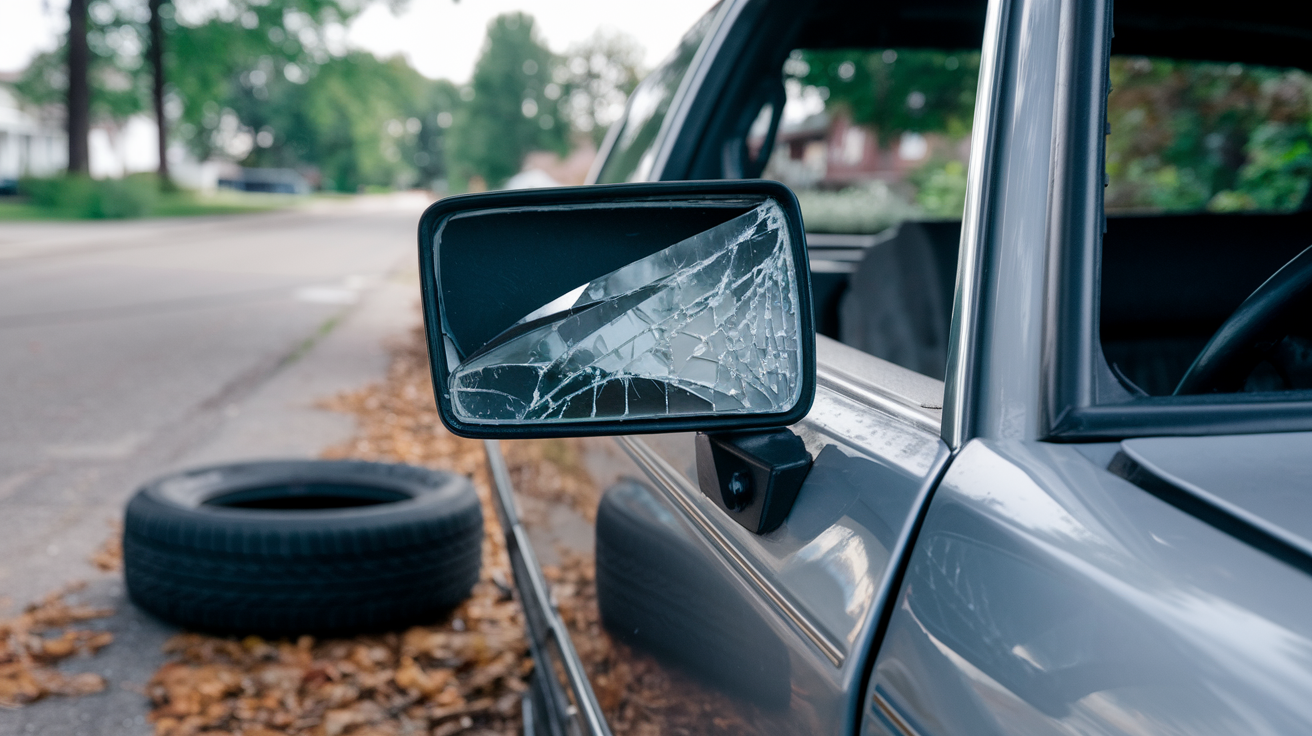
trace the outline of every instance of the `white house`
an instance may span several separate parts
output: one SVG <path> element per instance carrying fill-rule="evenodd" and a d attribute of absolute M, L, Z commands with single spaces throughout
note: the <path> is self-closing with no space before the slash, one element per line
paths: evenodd
<path fill-rule="evenodd" d="M 53 176 L 67 167 L 67 138 L 62 107 L 36 108 L 22 104 L 11 85 L 20 75 L 15 73 L 0 73 L 0 192 L 11 190 L 19 178 L 30 176 Z M 95 178 L 117 178 L 131 173 L 155 171 L 158 167 L 157 130 L 152 117 L 139 113 L 118 124 L 99 124 L 92 127 L 88 142 L 89 173 Z M 168 153 L 171 171 L 175 181 L 186 187 L 203 190 L 215 189 L 225 162 L 197 162 L 181 144 L 173 143 Z"/>
<path fill-rule="evenodd" d="M 58 110 L 35 110 L 22 106 L 10 85 L 16 75 L 0 75 L 0 188 L 24 176 L 43 176 L 52 175 L 67 167 L 67 137 L 63 129 L 62 112 Z"/>

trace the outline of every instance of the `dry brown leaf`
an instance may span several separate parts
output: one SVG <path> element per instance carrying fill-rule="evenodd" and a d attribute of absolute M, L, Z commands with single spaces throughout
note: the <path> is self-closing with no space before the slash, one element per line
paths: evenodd
<path fill-rule="evenodd" d="M 487 533 L 483 543 L 483 572 L 470 598 L 442 621 L 396 633 L 319 641 L 306 636 L 294 642 L 270 642 L 254 637 L 238 640 L 194 634 L 177 635 L 164 646 L 171 660 L 156 673 L 147 689 L 156 736 L 193 736 L 207 731 L 252 736 L 389 736 L 457 732 L 510 734 L 520 732 L 518 703 L 529 658 L 520 610 L 505 588 L 511 574 L 502 533 L 491 503 L 482 443 L 453 437 L 442 428 L 434 406 L 422 334 L 416 332 L 406 343 L 396 346 L 385 382 L 333 398 L 323 405 L 355 415 L 359 425 L 355 439 L 324 454 L 328 457 L 411 463 L 471 475 L 482 502 Z"/>
<path fill-rule="evenodd" d="M 105 683 L 102 677 L 92 673 L 66 674 L 55 668 L 58 663 L 75 655 L 90 655 L 112 642 L 113 636 L 109 632 L 72 628 L 74 624 L 111 615 L 111 610 L 68 604 L 66 596 L 84 587 L 83 583 L 74 583 L 50 594 L 28 607 L 19 615 L 0 620 L 0 707 L 19 707 L 52 695 L 83 695 L 104 690 Z"/>
<path fill-rule="evenodd" d="M 122 522 L 115 522 L 111 524 L 112 530 L 111 534 L 96 552 L 92 554 L 89 560 L 94 567 L 105 572 L 116 572 L 122 570 Z"/>

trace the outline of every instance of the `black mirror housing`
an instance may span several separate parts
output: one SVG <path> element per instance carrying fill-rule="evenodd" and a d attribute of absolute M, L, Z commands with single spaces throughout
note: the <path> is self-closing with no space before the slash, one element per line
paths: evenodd
<path fill-rule="evenodd" d="M 456 435 L 474 438 L 521 438 L 736 430 L 790 425 L 810 411 L 815 389 L 815 343 L 808 261 L 800 211 L 793 192 L 776 181 L 754 180 L 650 183 L 491 192 L 443 198 L 428 208 L 419 222 L 419 256 L 424 317 L 435 396 L 442 421 Z"/>

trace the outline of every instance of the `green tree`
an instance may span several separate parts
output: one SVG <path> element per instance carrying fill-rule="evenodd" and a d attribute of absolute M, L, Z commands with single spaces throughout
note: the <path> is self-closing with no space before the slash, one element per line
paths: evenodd
<path fill-rule="evenodd" d="M 168 139 L 168 125 L 165 102 L 164 38 L 162 6 L 168 0 L 148 0 L 149 15 L 148 20 L 148 43 L 147 54 L 150 66 L 151 86 L 151 102 L 155 117 L 157 133 L 158 176 L 162 187 L 170 188 L 171 184 L 167 153 Z"/>
<path fill-rule="evenodd" d="M 146 77 L 142 76 L 140 52 L 144 44 L 136 7 L 128 4 L 120 6 L 106 0 L 98 0 L 89 4 L 83 3 L 83 33 L 66 34 L 58 48 L 38 55 L 26 68 L 14 88 L 25 102 L 37 106 L 63 106 L 67 112 L 70 150 L 69 169 L 76 173 L 87 173 L 86 135 L 91 125 L 100 122 L 120 122 L 147 106 Z M 81 36 L 85 46 L 80 53 L 73 36 Z M 70 13 L 77 10 L 72 3 Z"/>
<path fill-rule="evenodd" d="M 1113 89 L 1107 101 L 1111 134 L 1107 139 L 1108 208 L 1149 208 L 1171 210 L 1226 209 L 1292 209 L 1301 202 L 1309 174 L 1309 120 L 1312 116 L 1312 78 L 1306 72 L 1229 64 L 1187 62 L 1135 57 L 1113 58 L 1110 70 Z"/>
<path fill-rule="evenodd" d="M 413 161 L 421 182 L 433 184 L 441 188 L 448 187 L 450 174 L 446 151 L 448 131 L 454 123 L 455 113 L 461 105 L 458 87 L 446 80 L 436 80 L 425 85 L 421 93 L 413 100 L 416 104 L 415 113 L 421 122 L 421 128 L 414 141 Z"/>
<path fill-rule="evenodd" d="M 161 7 L 163 29 L 169 43 L 165 69 L 172 93 L 181 104 L 178 134 L 201 160 L 221 151 L 236 156 L 243 149 L 233 141 L 247 136 L 251 127 L 235 116 L 234 107 L 243 96 L 250 96 L 262 102 L 270 99 L 270 90 L 278 87 L 282 79 L 296 84 L 308 80 L 319 66 L 335 58 L 325 30 L 342 25 L 362 9 L 365 0 L 231 0 L 214 13 L 200 18 L 183 18 L 171 12 L 172 4 Z"/>
<path fill-rule="evenodd" d="M 1236 192 L 1232 196 L 1238 200 L 1231 209 L 1296 210 L 1307 199 L 1312 178 L 1312 117 L 1302 121 L 1264 123 L 1254 131 L 1246 147 L 1247 161 L 1240 174 Z M 1214 209 L 1226 209 L 1224 202 L 1226 193 L 1215 195 L 1209 205 Z"/>
<path fill-rule="evenodd" d="M 971 128 L 979 64 L 978 52 L 955 53 L 915 49 L 886 49 L 881 51 L 841 50 L 808 51 L 795 53 L 785 65 L 785 73 L 806 85 L 816 87 L 826 99 L 827 108 L 845 111 L 855 123 L 873 128 L 882 147 L 894 144 L 902 132 L 938 132 L 954 138 L 968 137 Z"/>
<path fill-rule="evenodd" d="M 68 159 L 67 166 L 69 173 L 87 173 L 89 168 L 90 90 L 89 84 L 90 58 L 88 39 L 88 0 L 69 0 L 69 28 L 66 47 L 66 67 L 67 71 L 66 108 L 68 144 Z"/>
<path fill-rule="evenodd" d="M 170 43 L 170 84 L 183 109 L 177 132 L 199 158 L 225 154 L 247 165 L 318 169 L 325 188 L 351 192 L 367 186 L 406 186 L 418 182 L 429 183 L 446 177 L 445 132 L 452 124 L 459 97 L 453 84 L 425 79 L 400 58 L 384 61 L 362 52 L 344 52 L 327 41 L 328 30 L 343 23 L 366 3 L 343 0 L 269 0 L 232 5 L 230 11 L 200 19 L 165 19 Z"/>
<path fill-rule="evenodd" d="M 600 145 L 608 127 L 622 115 L 626 101 L 643 76 L 642 62 L 643 49 L 631 35 L 602 29 L 570 50 L 552 72 L 553 84 L 547 86 L 545 94 L 551 99 L 563 97 L 562 107 L 573 129 L 590 137 L 595 145 Z"/>
<path fill-rule="evenodd" d="M 446 148 L 454 189 L 466 189 L 479 178 L 488 186 L 497 187 L 519 171 L 524 155 L 533 150 L 549 150 L 565 154 L 569 140 L 569 124 L 558 94 L 554 100 L 546 94 L 553 83 L 552 71 L 557 59 L 538 38 L 532 17 L 521 12 L 497 16 L 489 25 L 487 38 L 470 83 L 461 93 L 465 102 L 455 115 Z"/>
<path fill-rule="evenodd" d="M 427 184 L 445 176 L 443 122 L 450 126 L 459 94 L 450 82 L 427 80 L 399 57 L 384 61 L 364 52 L 352 52 L 316 67 L 311 78 L 295 82 L 285 77 L 267 76 L 258 86 L 242 87 L 230 101 L 230 112 L 253 131 L 254 146 L 243 162 L 253 166 L 318 167 L 324 188 L 351 192 L 367 186 L 407 186 L 420 182 Z"/>

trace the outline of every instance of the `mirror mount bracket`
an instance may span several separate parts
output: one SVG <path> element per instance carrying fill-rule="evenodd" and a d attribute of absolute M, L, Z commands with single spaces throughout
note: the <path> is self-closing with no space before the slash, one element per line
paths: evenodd
<path fill-rule="evenodd" d="M 774 530 L 784 521 L 812 464 L 812 458 L 800 437 L 787 428 L 773 430 L 709 433 L 698 433 L 696 437 L 697 470 L 700 490 L 733 520 L 753 533 L 764 534 Z"/>

